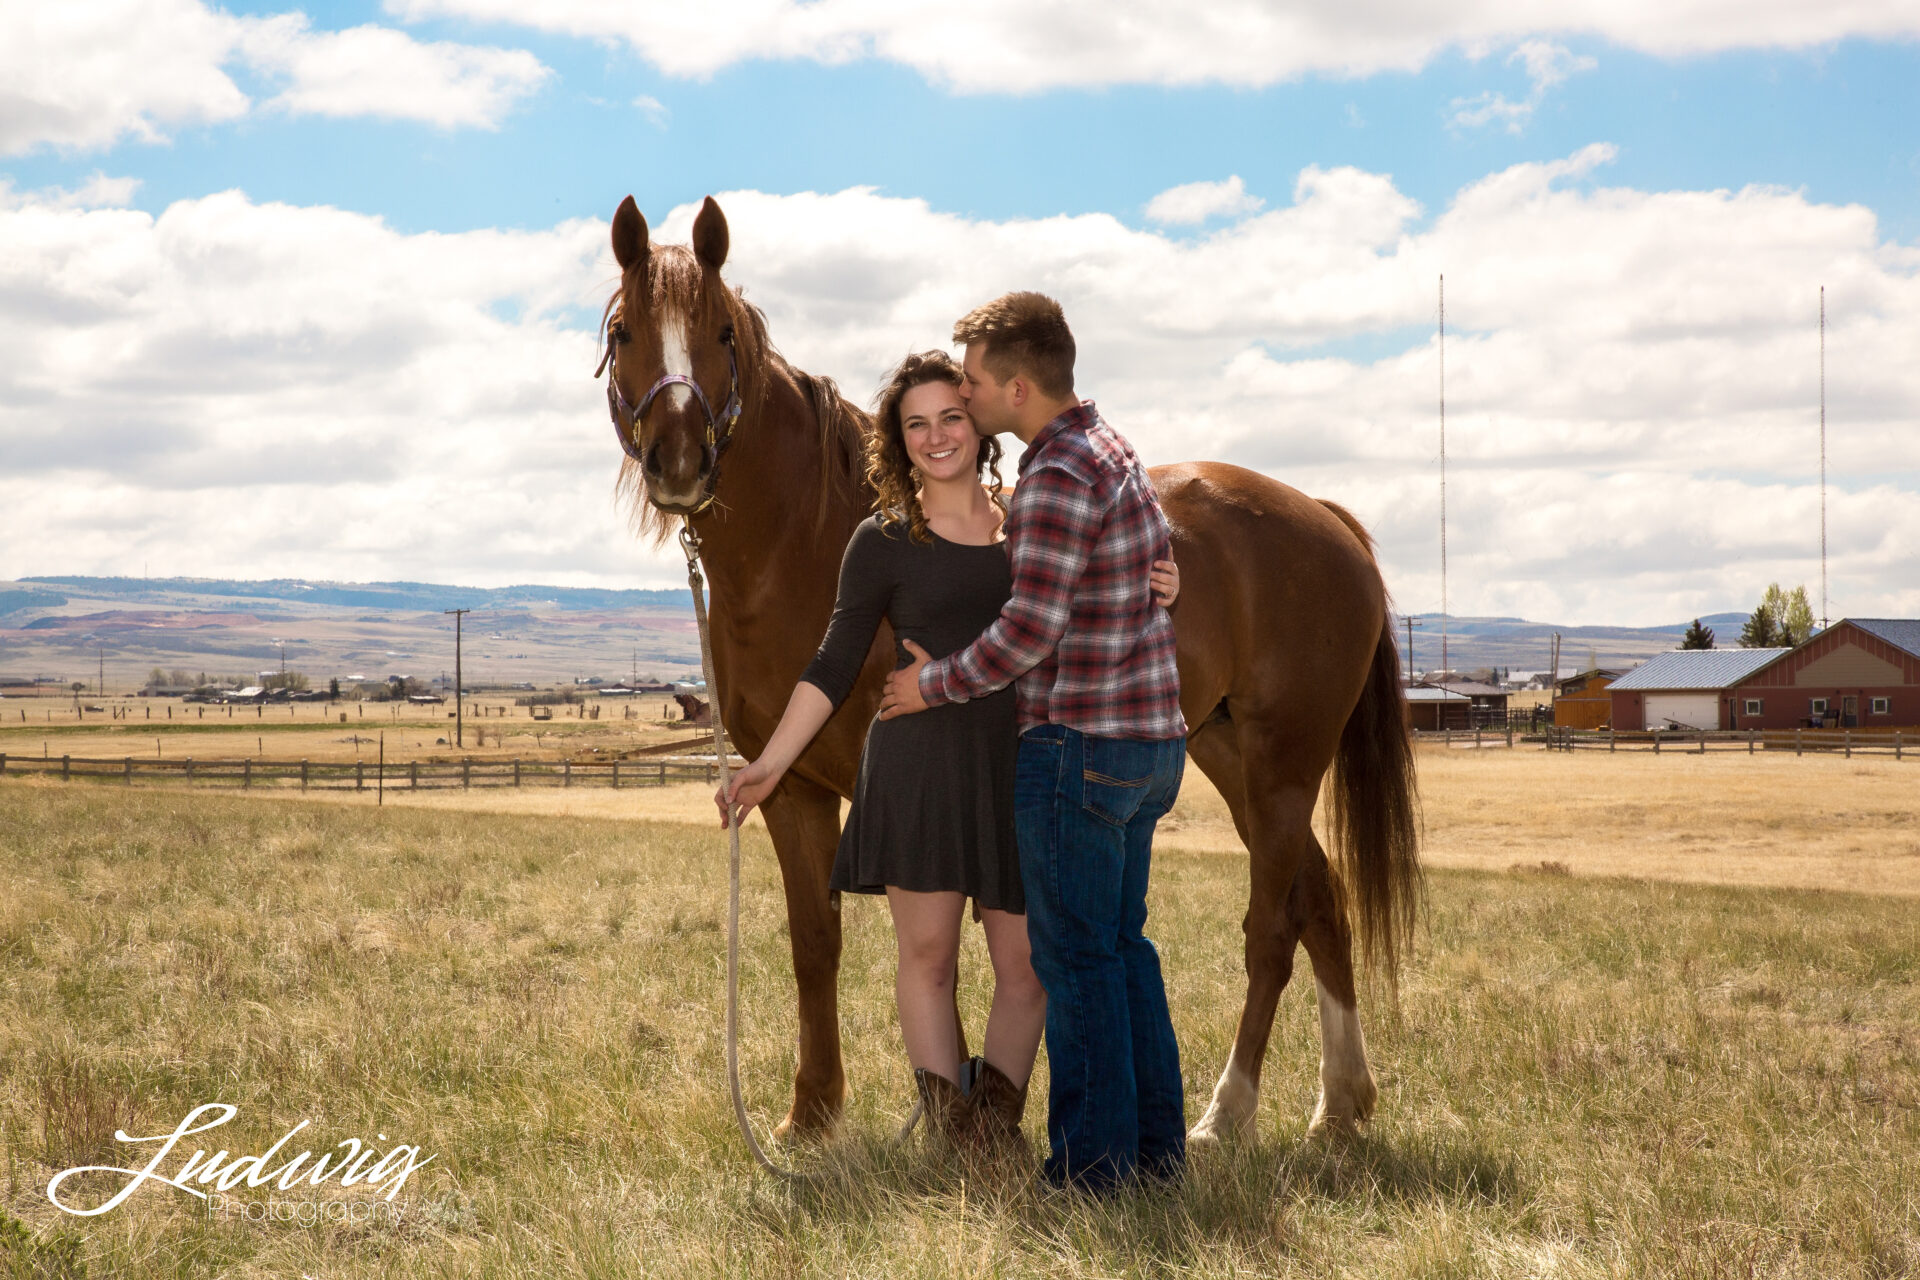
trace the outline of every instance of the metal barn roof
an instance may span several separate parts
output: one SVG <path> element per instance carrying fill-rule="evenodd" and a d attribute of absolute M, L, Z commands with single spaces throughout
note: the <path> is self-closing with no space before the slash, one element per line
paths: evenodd
<path fill-rule="evenodd" d="M 1849 618 L 1843 620 L 1916 657 L 1920 657 L 1920 619 L 1865 619 Z"/>
<path fill-rule="evenodd" d="M 1424 702 L 1469 702 L 1470 698 L 1463 694 L 1440 688 L 1427 686 L 1415 686 L 1405 689 L 1406 700 L 1411 703 Z"/>
<path fill-rule="evenodd" d="M 1659 654 L 1611 684 L 1608 691 L 1660 690 L 1719 690 L 1738 683 L 1774 660 L 1792 651 L 1786 647 L 1670 651 Z"/>

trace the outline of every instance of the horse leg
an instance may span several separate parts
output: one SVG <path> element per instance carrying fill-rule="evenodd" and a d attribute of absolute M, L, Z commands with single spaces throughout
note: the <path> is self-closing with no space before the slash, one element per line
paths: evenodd
<path fill-rule="evenodd" d="M 1290 904 L 1296 929 L 1308 953 L 1315 977 L 1322 1046 L 1320 1097 L 1309 1127 L 1308 1136 L 1349 1132 L 1372 1116 L 1377 1093 L 1357 1012 L 1350 927 L 1341 892 L 1318 840 L 1309 833 L 1309 853 L 1295 882 Z"/>
<path fill-rule="evenodd" d="M 1278 999 L 1290 979 L 1298 935 L 1287 906 L 1315 798 L 1311 790 L 1278 786 L 1247 787 L 1240 738 L 1248 726 L 1215 720 L 1189 739 L 1190 754 L 1225 797 L 1250 856 L 1250 897 L 1243 923 L 1248 990 L 1231 1055 L 1216 1085 L 1208 1110 L 1188 1134 L 1189 1142 L 1207 1143 L 1251 1131 L 1256 1117 L 1259 1080 Z M 1261 759 L 1273 759 L 1276 753 L 1258 753 Z"/>
<path fill-rule="evenodd" d="M 846 1089 L 838 1024 L 837 983 L 842 943 L 839 909 L 830 899 L 829 880 L 839 834 L 838 796 L 790 772 L 762 807 L 778 855 L 787 906 L 790 941 L 798 999 L 799 1038 L 793 1100 L 789 1112 L 775 1129 L 776 1139 L 829 1135 L 840 1117 Z"/>

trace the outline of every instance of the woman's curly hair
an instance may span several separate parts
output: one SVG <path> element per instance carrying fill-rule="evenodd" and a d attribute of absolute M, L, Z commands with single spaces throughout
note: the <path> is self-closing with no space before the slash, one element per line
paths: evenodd
<path fill-rule="evenodd" d="M 873 422 L 865 440 L 864 472 L 875 491 L 874 510 L 880 514 L 883 527 L 905 524 L 913 541 L 924 543 L 932 541 L 918 496 L 919 476 L 904 446 L 901 403 L 906 393 L 915 387 L 940 380 L 958 388 L 964 379 L 959 365 L 945 352 L 933 350 L 907 355 L 878 394 Z M 999 466 L 1003 452 L 996 436 L 981 436 L 976 461 L 976 472 L 987 485 L 989 497 L 1004 518 L 1008 508 Z"/>

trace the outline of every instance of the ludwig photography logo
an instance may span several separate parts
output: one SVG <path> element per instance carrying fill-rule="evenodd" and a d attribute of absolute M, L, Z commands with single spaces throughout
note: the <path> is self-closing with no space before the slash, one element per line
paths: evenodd
<path fill-rule="evenodd" d="M 406 1206 L 394 1200 L 413 1174 L 438 1157 L 422 1157 L 418 1145 L 400 1143 L 382 1152 L 374 1143 L 348 1137 L 320 1155 L 305 1149 L 275 1167 L 268 1166 L 310 1121 L 302 1120 L 263 1153 L 252 1155 L 198 1147 L 169 1174 L 164 1168 L 186 1138 L 214 1130 L 232 1120 L 238 1109 L 230 1104 L 208 1103 L 193 1109 L 171 1133 L 138 1138 L 116 1129 L 115 1141 L 135 1145 L 160 1144 L 142 1168 L 92 1164 L 65 1169 L 50 1179 L 45 1192 L 54 1206 L 75 1217 L 99 1217 L 121 1206 L 146 1182 L 172 1187 L 202 1200 L 210 1218 L 310 1225 L 321 1223 L 398 1224 Z M 106 1175 L 123 1175 L 125 1180 L 105 1201 L 89 1205 L 77 1202 L 74 1188 L 62 1189 L 71 1179 L 82 1179 L 90 1186 Z M 332 1199 L 296 1193 L 318 1191 L 335 1179 L 339 1188 L 365 1187 L 365 1199 Z M 275 1192 L 297 1192 L 290 1198 Z M 381 1132 L 375 1141 L 388 1141 Z"/>

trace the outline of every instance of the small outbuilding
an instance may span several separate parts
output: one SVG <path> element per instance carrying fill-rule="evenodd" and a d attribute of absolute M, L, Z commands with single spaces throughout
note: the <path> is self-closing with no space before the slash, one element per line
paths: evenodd
<path fill-rule="evenodd" d="M 1559 680 L 1554 684 L 1553 723 L 1556 727 L 1590 730 L 1603 728 L 1611 723 L 1612 703 L 1609 687 L 1626 672 L 1618 669 L 1593 668 Z"/>
<path fill-rule="evenodd" d="M 1470 728 L 1471 700 L 1466 694 L 1431 686 L 1417 685 L 1405 689 L 1407 708 L 1408 728 L 1418 731 L 1434 731 Z"/>
<path fill-rule="evenodd" d="M 1662 653 L 1610 683 L 1608 691 L 1611 702 L 1611 726 L 1617 730 L 1664 729 L 1718 730 L 1745 727 L 1731 719 L 1731 691 L 1766 665 L 1793 651 L 1785 648 L 1737 648 L 1733 649 L 1677 650 Z"/>

